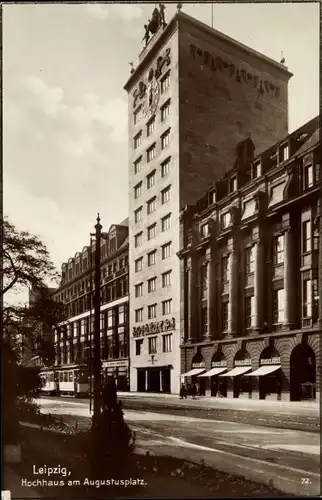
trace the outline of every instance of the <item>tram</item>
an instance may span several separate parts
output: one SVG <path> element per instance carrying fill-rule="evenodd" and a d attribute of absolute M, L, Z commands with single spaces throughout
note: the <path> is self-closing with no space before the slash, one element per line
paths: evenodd
<path fill-rule="evenodd" d="M 44 382 L 41 390 L 42 394 L 57 395 L 66 395 L 76 397 L 83 397 L 88 395 L 90 391 L 90 385 L 89 370 L 87 365 L 71 365 L 67 367 L 47 368 L 41 370 L 40 375 Z"/>

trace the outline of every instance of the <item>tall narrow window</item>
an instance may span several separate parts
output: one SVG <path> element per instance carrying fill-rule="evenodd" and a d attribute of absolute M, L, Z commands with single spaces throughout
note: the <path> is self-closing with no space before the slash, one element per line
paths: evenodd
<path fill-rule="evenodd" d="M 312 316 L 312 281 L 310 280 L 304 280 L 303 283 L 303 318 L 313 317 Z"/>
<path fill-rule="evenodd" d="M 147 124 L 147 136 L 150 136 L 153 132 L 155 128 L 155 117 L 152 117 Z"/>
<path fill-rule="evenodd" d="M 165 121 L 165 120 L 170 113 L 170 99 L 166 101 L 161 108 L 161 122 Z"/>
<path fill-rule="evenodd" d="M 245 261 L 246 273 L 248 275 L 254 273 L 254 247 L 249 247 L 245 249 L 245 257 L 246 263 Z"/>
<path fill-rule="evenodd" d="M 311 231 L 311 220 L 308 220 L 303 222 L 302 227 L 302 239 L 303 245 L 302 243 L 303 249 L 303 253 L 310 252 L 311 250 L 311 242 L 312 238 Z"/>
<path fill-rule="evenodd" d="M 228 329 L 228 310 L 229 302 L 222 302 L 222 312 L 221 316 L 222 324 L 222 331 L 227 331 Z"/>
<path fill-rule="evenodd" d="M 273 261 L 274 265 L 283 264 L 284 262 L 284 235 L 280 235 L 276 237 L 275 237 L 273 241 Z"/>
<path fill-rule="evenodd" d="M 285 318 L 284 314 L 285 302 L 285 290 L 283 289 L 278 289 L 280 290 L 275 290 L 273 293 L 273 323 L 283 323 Z"/>
<path fill-rule="evenodd" d="M 142 132 L 140 131 L 134 138 L 134 149 L 138 148 L 141 144 L 142 138 Z"/>
<path fill-rule="evenodd" d="M 170 139 L 170 129 L 168 129 L 163 135 L 162 133 L 161 140 L 161 149 L 163 149 L 167 146 L 169 145 Z"/>
<path fill-rule="evenodd" d="M 161 176 L 162 178 L 166 176 L 169 173 L 171 161 L 171 158 L 169 157 L 161 163 Z"/>
<path fill-rule="evenodd" d="M 148 340 L 148 346 L 149 354 L 155 354 L 157 352 L 156 345 L 157 338 L 156 336 L 154 337 L 150 337 Z"/>
<path fill-rule="evenodd" d="M 168 87 L 169 89 L 170 83 L 170 71 L 169 71 L 162 77 L 161 82 L 161 93 L 163 93 Z"/>

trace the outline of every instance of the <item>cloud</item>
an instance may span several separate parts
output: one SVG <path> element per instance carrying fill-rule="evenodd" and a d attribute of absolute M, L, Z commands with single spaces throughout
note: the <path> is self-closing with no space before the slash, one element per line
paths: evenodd
<path fill-rule="evenodd" d="M 71 102 L 60 87 L 48 85 L 37 76 L 29 76 L 5 88 L 4 111 L 4 136 L 6 144 L 4 150 L 4 181 L 14 186 L 23 186 L 28 195 L 37 199 L 50 197 L 66 217 L 85 218 L 89 212 L 89 207 L 98 206 L 105 208 L 108 200 L 117 206 L 120 201 L 127 207 L 127 102 L 120 98 L 113 98 L 103 101 L 94 93 L 87 93 L 76 102 Z M 19 206 L 22 199 L 16 192 L 15 203 L 19 200 Z M 44 213 L 40 208 L 39 217 L 43 217 Z M 22 215 L 27 218 L 27 212 L 23 210 Z M 113 183 L 107 181 L 113 177 Z M 47 224 L 45 219 L 42 224 Z"/>
<path fill-rule="evenodd" d="M 104 22 L 110 17 L 119 19 L 125 22 L 130 22 L 138 19 L 142 17 L 143 11 L 141 7 L 137 5 L 125 4 L 116 4 L 112 5 L 108 4 L 88 4 L 85 11 L 88 18 L 95 21 Z"/>

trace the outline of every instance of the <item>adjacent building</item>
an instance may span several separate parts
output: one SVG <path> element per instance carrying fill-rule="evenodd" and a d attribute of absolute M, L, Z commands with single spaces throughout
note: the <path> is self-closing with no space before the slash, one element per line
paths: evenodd
<path fill-rule="evenodd" d="M 111 226 L 108 233 L 103 233 L 101 248 L 101 306 L 100 329 L 102 370 L 105 377 L 114 377 L 119 390 L 129 390 L 129 321 L 128 268 L 128 219 L 119 224 Z M 89 364 L 93 357 L 94 337 L 94 277 L 95 241 L 88 246 L 86 246 L 72 258 L 62 265 L 62 281 L 54 296 L 57 301 L 65 304 L 65 319 L 54 328 L 56 356 L 55 366 L 62 369 L 81 364 Z"/>
<path fill-rule="evenodd" d="M 129 127 L 129 214 L 130 324 L 131 390 L 178 393 L 180 385 L 180 346 L 183 342 L 181 299 L 180 264 L 177 253 L 181 247 L 179 214 L 185 205 L 194 204 L 215 181 L 220 179 L 233 166 L 236 143 L 248 138 L 259 154 L 288 134 L 288 82 L 291 74 L 286 67 L 249 48 L 185 14 L 179 11 L 167 24 L 161 24 L 140 54 L 138 62 L 125 86 L 128 93 Z"/>
<path fill-rule="evenodd" d="M 321 196 L 320 137 L 319 117 L 277 142 L 271 147 L 257 155 L 255 143 L 248 138 L 237 145 L 235 161 L 231 164 L 231 168 L 194 206 L 186 206 L 181 213 L 181 247 L 180 251 L 182 295 L 181 310 L 181 329 L 184 335 L 181 345 L 181 372 L 185 381 L 199 386 L 201 393 L 218 397 L 233 397 L 287 399 L 319 398 L 320 362 L 320 339 L 319 316 L 321 312 L 321 277 L 319 282 L 322 243 L 319 214 L 319 200 Z"/>

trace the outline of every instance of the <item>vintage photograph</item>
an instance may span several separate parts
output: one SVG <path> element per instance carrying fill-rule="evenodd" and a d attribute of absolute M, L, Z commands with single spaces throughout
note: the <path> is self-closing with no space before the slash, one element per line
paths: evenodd
<path fill-rule="evenodd" d="M 190 2 L 2 3 L 3 144 L 2 267 L 2 500 L 38 499 L 144 498 L 148 499 L 306 497 L 320 495 L 320 415 L 322 303 L 322 187 L 319 102 L 320 62 L 320 4 L 316 2 L 194 3 Z"/>

